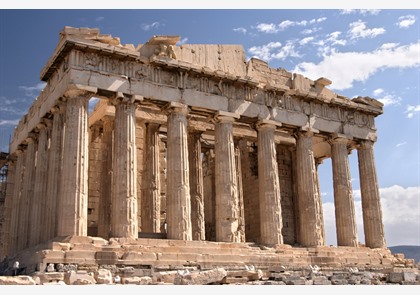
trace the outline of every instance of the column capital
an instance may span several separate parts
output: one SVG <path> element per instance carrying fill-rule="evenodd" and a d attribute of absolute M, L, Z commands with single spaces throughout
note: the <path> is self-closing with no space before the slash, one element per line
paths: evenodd
<path fill-rule="evenodd" d="M 113 96 L 109 98 L 109 103 L 115 106 L 115 105 L 120 104 L 133 104 L 138 105 L 144 98 L 143 96 L 135 95 L 129 95 L 122 92 L 116 92 Z"/>
<path fill-rule="evenodd" d="M 80 97 L 82 96 L 83 97 L 90 98 L 97 93 L 97 89 L 98 88 L 89 86 L 78 84 L 70 84 L 65 92 L 63 96 L 64 101 L 68 99 Z"/>
<path fill-rule="evenodd" d="M 240 118 L 240 115 L 235 113 L 228 112 L 222 111 L 218 111 L 213 117 L 211 120 L 214 123 L 233 123 L 235 120 Z"/>
<path fill-rule="evenodd" d="M 35 132 L 31 132 L 27 135 L 29 136 L 23 141 L 27 144 L 32 143 L 36 141 L 37 135 Z"/>
<path fill-rule="evenodd" d="M 328 140 L 328 143 L 331 145 L 335 143 L 348 144 L 349 144 L 352 139 L 352 137 L 351 136 L 347 136 L 343 134 L 333 133 Z"/>
<path fill-rule="evenodd" d="M 42 118 L 38 124 L 36 126 L 36 130 L 39 131 L 47 127 L 51 127 L 52 125 L 52 121 L 50 119 Z"/>
<path fill-rule="evenodd" d="M 273 120 L 265 119 L 261 119 L 255 124 L 255 128 L 258 130 L 263 129 L 276 129 L 277 127 L 281 127 L 282 125 L 281 123 Z"/>
<path fill-rule="evenodd" d="M 188 105 L 182 104 L 184 103 L 174 102 L 169 102 L 164 108 L 163 110 L 166 115 L 167 115 L 170 113 L 177 113 L 182 114 L 186 116 L 189 112 Z"/>
<path fill-rule="evenodd" d="M 358 143 L 357 148 L 360 149 L 368 149 L 373 147 L 375 143 L 374 141 L 368 140 L 360 140 Z"/>

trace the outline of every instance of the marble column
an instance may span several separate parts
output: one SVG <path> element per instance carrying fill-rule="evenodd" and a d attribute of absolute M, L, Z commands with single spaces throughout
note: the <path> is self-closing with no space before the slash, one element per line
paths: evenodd
<path fill-rule="evenodd" d="M 100 199 L 98 217 L 98 236 L 105 239 L 109 239 L 111 234 L 111 201 L 112 179 L 113 148 L 114 117 L 102 117 L 103 125 L 103 133 L 102 137 L 103 157 L 101 173 Z"/>
<path fill-rule="evenodd" d="M 189 133 L 188 142 L 189 166 L 189 171 L 191 206 L 192 237 L 193 240 L 205 240 L 205 229 L 204 206 L 204 197 L 203 176 L 201 152 L 201 133 L 193 131 Z"/>
<path fill-rule="evenodd" d="M 33 246 L 43 242 L 41 239 L 42 232 L 44 229 L 42 222 L 44 219 L 45 214 L 47 181 L 48 163 L 48 143 L 50 121 L 46 119 L 44 119 L 36 126 L 39 132 L 38 137 L 38 147 L 36 159 L 35 181 L 34 190 L 34 196 L 31 210 L 30 219 L 29 246 Z"/>
<path fill-rule="evenodd" d="M 241 242 L 241 230 L 239 222 L 240 216 L 239 200 L 236 165 L 235 160 L 235 151 L 233 133 L 233 123 L 239 116 L 235 114 L 222 112 L 220 111 L 215 117 L 215 164 L 216 212 L 216 241 L 223 242 Z"/>
<path fill-rule="evenodd" d="M 348 138 L 336 137 L 330 141 L 331 146 L 334 195 L 335 217 L 336 223 L 337 245 L 340 246 L 358 247 L 358 239 L 355 215 L 355 210 L 349 165 L 347 148 Z"/>
<path fill-rule="evenodd" d="M 60 176 L 62 172 L 63 140 L 64 136 L 64 119 L 65 105 L 61 104 L 54 107 L 51 111 L 53 115 L 52 124 L 52 128 L 50 138 L 50 143 L 48 159 L 47 188 L 47 198 L 45 210 L 45 214 L 43 218 L 43 224 L 44 226 L 41 237 L 42 241 L 46 241 L 58 235 L 57 228 L 57 222 L 60 217 L 60 212 L 59 208 L 61 208 L 60 197 L 61 178 Z"/>
<path fill-rule="evenodd" d="M 362 205 L 364 229 L 365 241 L 365 245 L 370 248 L 386 248 L 382 218 L 382 212 L 377 177 L 374 155 L 374 142 L 366 140 L 361 142 L 358 148 L 358 156 L 359 172 L 361 192 Z"/>
<path fill-rule="evenodd" d="M 111 101 L 115 106 L 115 127 L 114 134 L 113 159 L 112 200 L 112 209 L 111 236 L 118 238 L 129 238 L 136 239 L 138 236 L 138 218 L 137 214 L 138 210 L 137 197 L 137 165 L 136 142 L 136 107 L 137 103 L 132 99 L 120 94 Z"/>
<path fill-rule="evenodd" d="M 276 149 L 274 136 L 276 125 L 270 123 L 262 122 L 257 124 L 258 136 L 258 169 L 259 191 L 260 215 L 260 243 L 266 245 L 283 244 L 282 227 L 281 200 Z"/>
<path fill-rule="evenodd" d="M 235 159 L 237 175 L 238 193 L 239 216 L 239 224 L 238 228 L 239 242 L 245 243 L 246 241 L 246 233 L 245 216 L 244 199 L 242 175 L 242 162 L 241 153 L 240 140 L 235 140 L 234 147 L 235 145 Z"/>
<path fill-rule="evenodd" d="M 167 111 L 168 120 L 167 143 L 167 196 L 166 200 L 167 204 L 167 238 L 179 240 L 192 240 L 191 207 L 191 202 L 189 180 L 188 142 L 188 134 L 187 129 L 188 125 L 187 116 L 188 110 L 187 106 L 179 103 L 173 102 L 169 104 Z"/>
<path fill-rule="evenodd" d="M 29 137 L 25 140 L 27 145 L 26 151 L 25 164 L 24 163 L 25 168 L 23 176 L 23 184 L 21 197 L 21 201 L 19 207 L 19 218 L 18 222 L 19 226 L 18 235 L 18 242 L 17 249 L 19 250 L 26 249 L 29 245 L 29 229 L 31 222 L 29 218 L 33 203 L 35 167 L 36 161 L 35 162 L 36 156 L 37 143 L 35 134 L 31 133 Z"/>
<path fill-rule="evenodd" d="M 3 237 L 3 247 L 0 248 L 0 257 L 4 257 L 9 254 L 8 251 L 10 242 L 11 218 L 13 202 L 13 196 L 15 184 L 16 166 L 16 155 L 10 155 L 9 161 L 7 164 L 7 181 L 5 197 L 4 204 L 4 216 Z"/>
<path fill-rule="evenodd" d="M 146 138 L 143 177 L 144 180 L 142 185 L 143 189 L 141 207 L 142 214 L 141 215 L 141 231 L 147 233 L 156 233 L 160 232 L 160 209 L 161 211 L 160 200 L 161 195 L 160 188 L 160 164 L 159 166 L 160 158 L 159 131 L 160 125 L 156 123 L 146 123 Z"/>
<path fill-rule="evenodd" d="M 65 131 L 63 145 L 63 155 L 60 186 L 59 203 L 59 211 L 57 223 L 57 232 L 58 236 L 68 236 L 72 235 L 79 236 L 87 236 L 88 196 L 88 145 L 89 141 L 88 130 L 88 102 L 93 93 L 81 90 L 73 89 L 66 94 Z"/>
<path fill-rule="evenodd" d="M 19 221 L 19 209 L 23 184 L 23 177 L 25 157 L 26 155 L 21 146 L 16 152 L 16 165 L 14 177 L 14 189 L 12 194 L 10 222 L 10 228 L 8 250 L 8 254 L 13 254 L 17 252 L 18 223 Z"/>
<path fill-rule="evenodd" d="M 312 140 L 313 132 L 307 131 L 302 131 L 297 134 L 296 153 L 297 177 L 297 184 L 299 219 L 299 234 L 298 241 L 303 246 L 320 246 L 324 244 L 323 233 L 322 219 L 319 215 L 319 195 L 317 185 L 316 171 L 313 151 L 312 146 Z"/>
<path fill-rule="evenodd" d="M 315 175 L 317 192 L 318 197 L 317 200 L 316 206 L 318 211 L 317 212 L 317 216 L 319 217 L 320 223 L 319 223 L 321 228 L 322 244 L 324 245 L 326 241 L 324 218 L 323 215 L 322 198 L 320 186 L 320 180 L 318 170 L 319 172 L 319 165 L 323 164 L 323 159 L 317 158 L 318 159 L 314 159 L 315 163 L 315 167 L 316 171 Z"/>

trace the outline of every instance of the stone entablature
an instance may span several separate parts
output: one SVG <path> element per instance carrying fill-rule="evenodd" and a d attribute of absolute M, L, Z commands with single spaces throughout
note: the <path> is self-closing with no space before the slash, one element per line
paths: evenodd
<path fill-rule="evenodd" d="M 281 69 L 270 68 L 266 62 L 253 58 L 246 63 L 243 46 L 237 45 L 207 45 L 193 44 L 175 45 L 177 38 L 172 36 L 154 37 L 146 43 L 136 46 L 119 44 L 119 39 L 108 35 L 101 35 L 97 29 L 78 29 L 66 27 L 61 33 L 61 38 L 54 53 L 41 73 L 41 80 L 48 82 L 45 88 L 16 128 L 11 144 L 12 154 L 39 122 L 39 119 L 48 115 L 50 111 L 71 87 L 89 90 L 97 97 L 110 98 L 119 92 L 128 96 L 143 97 L 160 102 L 176 101 L 184 103 L 193 109 L 231 112 L 247 118 L 275 120 L 292 129 L 300 128 L 317 130 L 321 133 L 345 134 L 348 138 L 376 140 L 375 117 L 383 112 L 382 104 L 374 99 L 361 97 L 351 100 L 335 93 L 327 88 L 331 81 L 322 77 L 314 81 L 297 74 Z M 169 44 L 174 54 L 168 57 L 166 51 L 161 55 L 159 44 Z"/>

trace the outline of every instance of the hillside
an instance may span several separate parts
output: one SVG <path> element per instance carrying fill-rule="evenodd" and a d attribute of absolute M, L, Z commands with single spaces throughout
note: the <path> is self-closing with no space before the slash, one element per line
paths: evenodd
<path fill-rule="evenodd" d="M 407 258 L 414 259 L 416 263 L 419 263 L 420 261 L 420 246 L 416 246 L 400 245 L 402 246 L 398 246 L 388 247 L 391 251 L 394 254 L 398 253 L 402 253 L 406 256 L 404 257 Z"/>

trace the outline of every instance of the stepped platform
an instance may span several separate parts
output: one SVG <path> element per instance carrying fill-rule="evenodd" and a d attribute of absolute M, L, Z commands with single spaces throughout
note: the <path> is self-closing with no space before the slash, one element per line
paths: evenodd
<path fill-rule="evenodd" d="M 415 262 L 399 254 L 392 254 L 389 249 L 372 249 L 364 247 L 338 247 L 330 246 L 308 247 L 298 247 L 287 245 L 276 245 L 272 247 L 263 246 L 252 243 L 231 243 L 204 241 L 190 241 L 148 238 L 129 239 L 123 238 L 114 238 L 107 240 L 98 237 L 71 236 L 67 237 L 58 237 L 48 242 L 26 250 L 4 260 L 0 270 L 6 275 L 16 260 L 20 262 L 21 269 L 20 273 L 28 275 L 35 273 L 46 272 L 49 264 L 58 265 L 72 265 L 80 269 L 95 269 L 112 266 L 148 270 L 177 270 L 190 268 L 203 270 L 223 267 L 228 270 L 253 268 L 265 271 L 310 269 L 315 266 L 324 270 L 356 268 L 360 270 L 390 272 L 397 267 L 412 267 Z"/>

